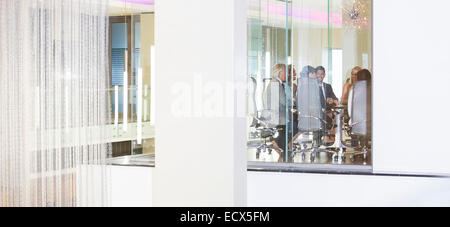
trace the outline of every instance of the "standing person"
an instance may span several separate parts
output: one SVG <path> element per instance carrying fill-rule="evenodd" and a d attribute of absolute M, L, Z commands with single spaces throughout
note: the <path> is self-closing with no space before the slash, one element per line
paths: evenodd
<path fill-rule="evenodd" d="M 341 98 L 341 103 L 345 105 L 349 104 L 348 103 L 348 99 L 350 91 L 353 86 L 353 85 L 357 80 L 357 74 L 362 68 L 358 66 L 357 66 L 352 69 L 351 74 L 350 80 L 344 84 L 343 91 Z"/>

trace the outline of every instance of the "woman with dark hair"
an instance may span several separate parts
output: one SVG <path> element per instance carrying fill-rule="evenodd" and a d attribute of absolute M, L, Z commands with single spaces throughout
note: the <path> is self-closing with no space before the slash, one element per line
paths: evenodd
<path fill-rule="evenodd" d="M 356 75 L 356 79 L 355 83 L 361 81 L 368 81 L 367 84 L 369 91 L 371 88 L 371 82 L 372 76 L 369 70 L 365 69 L 362 69 L 358 71 Z M 350 117 L 351 104 L 353 103 L 349 102 L 348 103 L 348 114 Z M 353 95 L 353 92 L 352 88 L 349 92 L 349 94 L 350 100 Z"/>
<path fill-rule="evenodd" d="M 368 81 L 370 84 L 372 77 L 372 76 L 369 70 L 365 69 L 361 70 L 357 73 L 357 81 Z"/>
<path fill-rule="evenodd" d="M 300 71 L 300 76 L 303 77 L 316 78 L 316 69 L 313 67 L 309 65 L 308 65 L 304 67 L 303 68 L 301 72 Z"/>
<path fill-rule="evenodd" d="M 361 115 L 361 113 L 366 113 L 365 122 L 367 122 L 367 132 L 371 131 L 371 116 L 372 108 L 371 110 L 372 102 L 372 92 L 371 85 L 372 87 L 371 79 L 372 81 L 372 76 L 369 70 L 365 69 L 363 69 L 357 72 L 357 82 L 355 83 L 361 83 L 366 80 L 366 90 L 364 94 L 366 95 L 366 100 L 365 101 L 360 99 L 356 103 L 358 104 L 354 104 L 351 100 L 354 98 L 353 87 L 352 89 L 349 96 L 348 108 L 348 112 L 350 119 L 350 123 L 349 121 L 350 125 L 353 118 L 352 117 L 352 105 L 362 105 L 366 106 L 367 109 L 365 111 L 361 112 L 361 107 L 357 108 L 358 110 L 359 108 L 359 115 Z M 352 146 L 360 148 L 360 145 L 365 145 L 363 144 L 359 144 L 357 137 L 352 135 Z M 367 139 L 365 142 L 367 143 Z M 365 144 L 366 146 L 369 144 Z M 359 121 L 359 118 L 358 120 L 355 121 Z M 361 116 L 358 117 L 361 118 Z"/>

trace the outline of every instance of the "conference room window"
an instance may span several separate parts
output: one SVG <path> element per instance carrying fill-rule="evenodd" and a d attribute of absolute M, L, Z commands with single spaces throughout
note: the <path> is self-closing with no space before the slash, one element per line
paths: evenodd
<path fill-rule="evenodd" d="M 282 167 L 290 166 L 309 167 L 316 169 L 324 169 L 342 166 L 364 170 L 371 170 L 372 161 L 372 98 L 371 94 L 372 66 L 372 0 L 293 0 L 289 1 L 267 0 L 249 1 L 248 16 L 248 152 L 249 166 Z"/>
<path fill-rule="evenodd" d="M 154 4 L 145 4 L 123 2 L 111 5 L 109 9 L 110 59 L 110 104 L 112 139 L 112 151 L 110 163 L 121 165 L 154 165 L 155 149 L 155 120 L 154 99 L 155 56 L 154 27 Z"/>

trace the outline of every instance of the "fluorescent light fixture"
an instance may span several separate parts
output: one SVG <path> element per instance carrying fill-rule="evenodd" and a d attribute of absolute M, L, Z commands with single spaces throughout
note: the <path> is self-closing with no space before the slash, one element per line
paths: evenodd
<path fill-rule="evenodd" d="M 146 122 L 147 122 L 148 118 L 147 120 L 148 114 L 148 102 L 146 97 L 148 97 L 148 85 L 144 85 L 144 94 L 143 96 L 145 97 L 143 101 L 143 121 Z"/>
<path fill-rule="evenodd" d="M 147 5 L 153 5 L 155 4 L 155 0 L 117 0 L 115 1 L 130 3 L 138 4 Z"/>
<path fill-rule="evenodd" d="M 148 118 L 147 117 L 148 113 L 147 108 L 148 110 L 148 101 L 145 99 L 143 102 L 143 121 L 146 122 L 147 122 Z"/>
<path fill-rule="evenodd" d="M 116 128 L 118 127 L 119 113 L 119 88 L 116 84 L 116 86 L 114 86 L 114 92 L 115 102 L 114 100 L 115 105 L 115 109 L 114 114 L 115 112 L 114 124 Z"/>
<path fill-rule="evenodd" d="M 123 81 L 123 131 L 125 132 L 127 131 L 128 121 L 128 75 L 126 71 L 124 72 Z"/>
<path fill-rule="evenodd" d="M 271 55 L 269 51 L 267 51 L 265 57 L 265 67 L 266 71 L 265 74 L 265 78 L 271 78 Z"/>
<path fill-rule="evenodd" d="M 342 94 L 343 82 L 343 55 L 343 50 L 341 49 L 333 49 L 332 52 L 332 57 L 333 55 L 332 62 L 332 85 L 334 90 L 335 88 L 335 94 L 337 94 L 339 99 L 340 97 L 338 96 Z"/>
<path fill-rule="evenodd" d="M 151 59 L 150 68 L 151 66 L 150 85 L 150 124 L 153 125 L 155 124 L 155 100 L 156 102 L 155 93 L 155 72 L 156 72 L 155 68 L 156 64 L 155 59 L 156 54 L 155 51 L 155 47 L 153 44 L 151 47 L 151 56 L 150 61 Z"/>
<path fill-rule="evenodd" d="M 342 14 L 336 13 L 330 13 L 329 15 L 327 11 L 314 10 L 307 8 L 298 7 L 291 6 L 287 16 L 291 16 L 295 18 L 304 19 L 314 21 L 327 23 L 330 16 L 330 22 L 336 25 L 342 25 L 343 23 Z M 266 4 L 262 6 L 264 11 L 270 14 L 275 15 L 286 16 L 286 7 L 285 2 L 281 4 Z M 255 2 L 255 0 L 252 1 Z"/>
<path fill-rule="evenodd" d="M 38 86 L 36 87 L 35 88 L 35 120 L 35 126 L 36 128 L 40 128 L 40 87 Z"/>
<path fill-rule="evenodd" d="M 140 68 L 138 69 L 137 92 L 137 144 L 142 144 L 142 113 L 143 89 L 142 91 L 143 85 L 142 68 Z"/>
<path fill-rule="evenodd" d="M 369 67 L 369 57 L 367 53 L 363 53 L 362 56 L 363 67 L 364 69 L 368 69 Z"/>
<path fill-rule="evenodd" d="M 67 85 L 65 85 L 64 91 L 66 100 L 65 105 L 65 125 L 66 129 L 70 128 L 70 116 L 71 110 L 70 112 L 71 99 L 68 97 L 71 97 L 69 93 L 69 86 Z"/>

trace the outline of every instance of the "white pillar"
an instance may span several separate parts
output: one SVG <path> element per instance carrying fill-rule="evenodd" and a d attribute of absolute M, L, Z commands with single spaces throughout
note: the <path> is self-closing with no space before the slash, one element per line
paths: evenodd
<path fill-rule="evenodd" d="M 245 0 L 165 0 L 156 2 L 155 10 L 156 66 L 156 163 L 153 185 L 153 200 L 155 206 L 246 206 L 246 90 L 246 70 L 247 62 L 246 47 L 247 5 Z M 239 88 L 233 90 L 231 84 Z"/>

